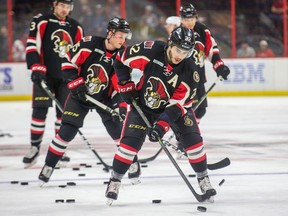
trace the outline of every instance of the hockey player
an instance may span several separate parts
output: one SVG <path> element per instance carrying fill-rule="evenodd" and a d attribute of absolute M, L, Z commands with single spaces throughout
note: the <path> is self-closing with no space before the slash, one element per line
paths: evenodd
<path fill-rule="evenodd" d="M 37 158 L 45 129 L 46 116 L 48 112 L 48 108 L 52 106 L 52 101 L 43 89 L 42 89 L 40 84 L 42 80 L 45 80 L 50 89 L 55 95 L 55 96 L 63 106 L 69 92 L 63 80 L 61 68 L 61 64 L 67 51 L 83 37 L 83 30 L 79 23 L 70 17 L 69 16 L 73 8 L 73 0 L 55 0 L 53 3 L 53 8 L 51 13 L 45 15 L 39 14 L 34 17 L 31 23 L 29 36 L 27 41 L 26 54 L 27 67 L 32 71 L 31 78 L 33 83 L 32 116 L 30 135 L 31 137 L 31 148 L 28 153 L 24 156 L 23 161 L 27 167 L 35 163 Z M 57 119 L 55 123 L 55 133 L 57 133 L 60 127 L 62 114 L 60 110 L 56 108 L 56 115 Z"/>
<path fill-rule="evenodd" d="M 226 66 L 220 56 L 219 51 L 217 44 L 210 31 L 205 25 L 197 21 L 198 16 L 197 11 L 191 3 L 187 3 L 180 7 L 181 26 L 185 27 L 193 30 L 195 35 L 195 47 L 191 56 L 195 62 L 197 66 L 197 71 L 199 72 L 200 78 L 199 86 L 197 90 L 197 95 L 196 100 L 200 100 L 202 96 L 206 93 L 205 87 L 204 85 L 206 81 L 205 68 L 204 60 L 207 58 L 213 64 L 213 68 L 216 72 L 218 76 L 221 75 L 224 80 L 226 80 L 230 72 L 229 68 Z M 200 122 L 201 118 L 205 115 L 206 111 L 206 107 L 208 106 L 207 99 L 206 97 L 195 112 L 198 124 Z M 193 108 L 198 104 L 194 103 Z"/>
<path fill-rule="evenodd" d="M 117 200 L 121 181 L 133 160 L 140 150 L 143 144 L 147 131 L 150 141 L 157 142 L 158 138 L 162 138 L 172 125 L 178 130 L 179 138 L 182 143 L 188 155 L 189 162 L 196 173 L 201 190 L 209 195 L 211 199 L 216 193 L 211 184 L 208 176 L 206 155 L 202 138 L 192 108 L 192 102 L 200 81 L 195 64 L 190 56 L 193 50 L 195 43 L 193 30 L 182 27 L 178 27 L 173 30 L 167 43 L 160 41 L 147 41 L 127 47 L 127 48 L 118 52 L 114 65 L 119 82 L 118 87 L 123 100 L 130 104 L 135 99 L 154 128 L 148 130 L 145 123 L 137 111 L 133 106 L 128 110 L 123 128 L 119 147 L 114 157 L 113 164 L 113 169 L 109 183 L 105 194 L 108 199 L 106 204 L 111 205 L 113 200 Z M 130 76 L 130 68 L 136 68 L 142 71 L 143 75 L 136 87 Z"/>
<path fill-rule="evenodd" d="M 72 141 L 77 133 L 79 128 L 83 126 L 84 119 L 90 109 L 94 109 L 98 112 L 107 131 L 114 141 L 118 143 L 121 133 L 122 124 L 119 119 L 115 120 L 109 113 L 86 100 L 86 94 L 110 107 L 116 108 L 118 104 L 125 106 L 126 103 L 119 104 L 122 101 L 120 95 L 116 92 L 118 81 L 113 66 L 113 54 L 121 48 L 127 39 L 131 39 L 131 31 L 130 26 L 125 19 L 114 17 L 109 22 L 107 28 L 107 34 L 106 38 L 94 36 L 86 36 L 69 51 L 67 59 L 62 65 L 63 74 L 70 92 L 70 94 L 67 99 L 62 118 L 62 124 L 59 131 L 50 144 L 47 155 L 45 160 L 45 164 L 38 178 L 44 182 L 48 182 L 57 163 L 64 153 L 70 141 Z M 129 178 L 139 177 L 140 167 L 136 157 L 135 162 L 138 168 L 131 171 Z M 133 165 L 131 169 L 135 167 Z"/>

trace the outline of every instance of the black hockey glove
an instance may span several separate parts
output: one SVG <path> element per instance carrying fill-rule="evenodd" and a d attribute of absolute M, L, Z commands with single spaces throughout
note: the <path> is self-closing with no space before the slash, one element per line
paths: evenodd
<path fill-rule="evenodd" d="M 130 81 L 129 81 L 122 83 L 118 83 L 118 88 L 120 93 L 123 100 L 124 101 L 128 104 L 132 104 L 132 101 L 138 99 L 138 94 L 136 90 L 136 88 L 134 82 Z"/>
<path fill-rule="evenodd" d="M 227 78 L 230 73 L 230 69 L 226 66 L 222 60 L 220 60 L 216 62 L 213 66 L 213 67 L 217 74 L 217 77 L 221 76 L 224 80 L 227 80 Z"/>
<path fill-rule="evenodd" d="M 150 130 L 150 132 L 148 129 L 148 133 L 149 139 L 151 142 L 157 142 L 159 138 L 161 139 L 165 135 L 166 131 L 167 133 L 170 127 L 169 125 L 166 121 L 160 120 L 156 122 Z"/>
<path fill-rule="evenodd" d="M 86 97 L 87 89 L 85 85 L 83 77 L 80 77 L 72 81 L 70 81 L 67 85 L 67 86 L 69 89 L 72 97 L 80 101 L 85 102 L 87 101 Z"/>
<path fill-rule="evenodd" d="M 41 81 L 44 80 L 45 82 L 46 78 L 46 70 L 47 72 L 46 66 L 38 64 L 33 64 L 35 65 L 32 65 L 30 69 L 32 70 L 31 79 L 34 84 L 41 86 Z"/>

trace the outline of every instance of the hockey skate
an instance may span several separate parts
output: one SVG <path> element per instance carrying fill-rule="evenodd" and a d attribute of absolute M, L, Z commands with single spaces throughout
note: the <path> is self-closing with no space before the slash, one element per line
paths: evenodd
<path fill-rule="evenodd" d="M 114 200 L 117 200 L 120 186 L 121 185 L 121 181 L 117 179 L 112 178 L 111 180 L 110 178 L 108 185 L 107 184 L 107 189 L 105 195 L 108 198 L 106 203 L 107 205 L 111 206 Z"/>
<path fill-rule="evenodd" d="M 24 169 L 25 168 L 28 168 L 32 166 L 37 162 L 37 158 L 39 155 L 39 147 L 33 146 L 32 146 L 28 153 L 24 156 L 23 161 L 23 162 L 25 165 Z"/>
<path fill-rule="evenodd" d="M 185 151 L 182 144 L 178 141 L 177 140 L 177 145 L 179 149 L 179 151 L 177 153 L 176 159 L 179 160 L 183 160 L 188 158 L 181 152 L 185 152 Z"/>
<path fill-rule="evenodd" d="M 213 203 L 214 201 L 214 196 L 216 195 L 216 191 L 211 185 L 210 180 L 208 176 L 203 177 L 205 178 L 198 178 L 198 180 L 199 186 L 203 194 L 204 193 L 209 195 L 209 199 L 208 197 L 207 201 Z"/>
<path fill-rule="evenodd" d="M 67 163 L 70 162 L 70 157 L 68 157 L 64 152 L 64 154 L 60 159 L 56 165 L 57 168 L 63 168 L 67 167 Z"/>
<path fill-rule="evenodd" d="M 129 168 L 128 173 L 128 178 L 132 181 L 130 182 L 134 185 L 141 183 L 141 182 L 139 178 L 141 174 L 141 170 L 140 165 L 138 161 L 137 161 L 133 163 L 132 163 Z"/>
<path fill-rule="evenodd" d="M 55 169 L 46 165 L 45 164 L 41 171 L 38 178 L 39 178 L 39 180 L 43 181 L 40 183 L 42 183 L 41 187 L 45 182 L 46 184 L 49 180 L 54 170 Z"/>

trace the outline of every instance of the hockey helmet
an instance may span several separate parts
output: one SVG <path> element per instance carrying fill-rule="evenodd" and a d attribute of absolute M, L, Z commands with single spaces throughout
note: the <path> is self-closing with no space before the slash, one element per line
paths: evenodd
<path fill-rule="evenodd" d="M 180 7 L 180 14 L 181 18 L 190 18 L 194 16 L 198 17 L 197 16 L 197 11 L 195 7 L 190 3 L 188 3 L 184 4 L 184 5 Z"/>
<path fill-rule="evenodd" d="M 189 51 L 188 57 L 191 56 L 193 50 L 195 45 L 195 39 L 193 30 L 181 26 L 176 28 L 171 32 L 171 34 L 168 40 L 168 45 L 171 46 L 176 46 L 181 49 L 188 51 Z"/>
<path fill-rule="evenodd" d="M 129 35 L 125 38 L 130 39 L 132 38 L 132 34 L 131 29 L 129 24 L 125 19 L 117 17 L 113 17 L 109 22 L 107 26 L 107 32 L 112 31 L 114 34 L 117 31 L 124 32 L 122 33 L 126 33 Z"/>

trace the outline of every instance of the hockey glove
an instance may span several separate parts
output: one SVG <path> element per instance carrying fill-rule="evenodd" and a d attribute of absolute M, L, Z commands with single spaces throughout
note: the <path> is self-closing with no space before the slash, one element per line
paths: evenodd
<path fill-rule="evenodd" d="M 157 142 L 159 138 L 161 139 L 170 128 L 169 124 L 166 121 L 160 120 L 156 122 L 150 130 L 150 132 L 148 132 L 149 140 L 152 142 Z"/>
<path fill-rule="evenodd" d="M 86 98 L 87 89 L 85 85 L 83 77 L 80 77 L 76 79 L 72 81 L 71 81 L 67 84 L 67 88 L 68 87 L 73 98 L 74 98 L 80 101 L 85 102 L 87 101 Z"/>
<path fill-rule="evenodd" d="M 41 86 L 41 81 L 44 80 L 45 82 L 46 78 L 46 70 L 47 72 L 46 66 L 38 64 L 33 64 L 35 65 L 32 65 L 30 69 L 32 70 L 31 79 L 34 84 Z"/>
<path fill-rule="evenodd" d="M 134 82 L 130 81 L 129 81 L 122 83 L 118 83 L 118 88 L 120 93 L 123 100 L 124 101 L 128 104 L 132 104 L 132 101 L 138 99 L 138 94 L 136 90 L 136 88 Z"/>
<path fill-rule="evenodd" d="M 227 80 L 227 78 L 230 73 L 230 69 L 226 66 L 222 60 L 220 60 L 216 62 L 213 66 L 213 67 L 217 74 L 217 77 L 221 76 L 224 80 Z"/>

